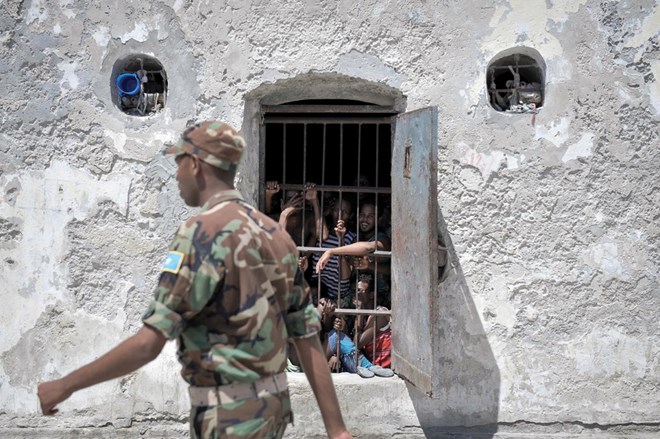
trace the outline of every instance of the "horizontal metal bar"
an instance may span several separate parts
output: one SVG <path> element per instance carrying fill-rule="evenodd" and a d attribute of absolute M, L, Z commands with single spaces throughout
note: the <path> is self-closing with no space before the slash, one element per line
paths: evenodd
<path fill-rule="evenodd" d="M 305 113 L 387 113 L 396 114 L 397 112 L 393 107 L 389 106 L 367 105 L 295 105 L 265 105 L 261 107 L 263 112 L 266 117 L 270 114 Z"/>
<path fill-rule="evenodd" d="M 368 186 L 361 187 L 353 186 L 331 185 L 316 185 L 312 190 L 328 192 L 337 192 L 360 193 L 369 194 L 367 193 L 390 194 L 391 192 L 391 187 L 374 187 Z M 305 190 L 305 184 L 280 184 L 280 190 Z"/>
<path fill-rule="evenodd" d="M 360 309 L 361 310 L 355 309 L 346 309 L 338 308 L 334 310 L 334 313 L 344 315 L 367 315 L 386 316 L 391 316 L 391 311 L 376 310 Z"/>
<path fill-rule="evenodd" d="M 534 67 L 540 69 L 539 65 L 535 64 L 518 64 L 518 65 L 511 63 L 512 64 L 500 65 L 494 65 L 489 67 L 489 69 L 507 69 L 508 71 L 509 66 L 513 67 L 524 68 Z"/>
<path fill-rule="evenodd" d="M 384 123 L 388 124 L 392 123 L 392 117 L 388 116 L 384 117 L 380 116 L 376 117 L 369 117 L 362 114 L 361 117 L 339 117 L 317 116 L 311 116 L 291 117 L 285 116 L 281 117 L 277 116 L 265 117 L 263 123 L 266 124 L 282 123 L 293 124 L 316 123 L 321 124 L 369 124 Z"/>
<path fill-rule="evenodd" d="M 488 89 L 489 92 L 508 92 L 514 90 L 519 91 L 517 92 L 532 91 L 542 91 L 542 87 L 523 87 L 525 88 L 519 87 L 518 88 L 512 87 L 514 88 L 496 89 Z"/>
<path fill-rule="evenodd" d="M 314 247 L 298 246 L 297 248 L 299 252 L 304 252 L 323 253 L 331 248 L 318 247 Z M 391 257 L 392 254 L 391 251 L 377 251 L 368 253 L 369 256 L 374 255 L 376 256 Z M 332 247 L 335 248 L 341 248 L 339 247 Z"/>

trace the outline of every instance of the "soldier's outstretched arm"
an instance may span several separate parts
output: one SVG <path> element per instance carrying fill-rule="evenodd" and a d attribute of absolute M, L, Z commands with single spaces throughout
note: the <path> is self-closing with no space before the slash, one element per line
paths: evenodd
<path fill-rule="evenodd" d="M 64 377 L 59 379 L 43 383 L 38 386 L 38 395 L 43 415 L 53 415 L 58 412 L 56 405 L 65 400 L 74 392 L 108 380 L 120 377 L 136 370 L 156 358 L 162 350 L 166 340 L 160 332 L 150 327 L 145 325 L 139 331 L 99 358 Z"/>
<path fill-rule="evenodd" d="M 328 368 L 325 354 L 320 343 L 318 336 L 315 334 L 311 336 L 300 338 L 295 338 L 292 340 L 298 352 L 303 369 L 311 386 L 320 409 L 327 432 L 330 438 L 335 439 L 353 439 L 352 435 L 348 432 L 344 423 L 332 380 Z"/>

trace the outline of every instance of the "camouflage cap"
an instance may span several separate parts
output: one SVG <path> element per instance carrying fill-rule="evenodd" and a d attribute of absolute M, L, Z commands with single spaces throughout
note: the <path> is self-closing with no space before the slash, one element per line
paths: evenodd
<path fill-rule="evenodd" d="M 183 154 L 195 155 L 203 161 L 215 167 L 228 171 L 236 171 L 245 147 L 245 141 L 234 128 L 222 122 L 209 120 L 194 125 L 186 129 L 177 143 L 166 148 L 163 154 L 177 156 Z"/>

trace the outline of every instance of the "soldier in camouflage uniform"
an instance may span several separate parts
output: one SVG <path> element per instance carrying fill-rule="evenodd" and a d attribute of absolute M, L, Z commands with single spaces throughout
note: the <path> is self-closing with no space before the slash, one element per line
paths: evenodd
<path fill-rule="evenodd" d="M 200 213 L 182 224 L 169 247 L 155 296 L 143 318 L 144 326 L 133 336 L 99 359 L 59 380 L 41 384 L 38 391 L 43 413 L 49 415 L 57 412 L 56 405 L 77 390 L 133 371 L 157 357 L 167 339 L 177 339 L 183 378 L 190 384 L 191 412 L 191 438 L 280 438 L 292 418 L 285 372 L 288 340 L 293 341 L 320 407 L 328 434 L 337 438 L 351 438 L 345 427 L 317 333 L 320 328 L 318 315 L 312 304 L 302 274 L 298 269 L 298 254 L 295 244 L 281 226 L 249 205 L 233 187 L 234 176 L 244 147 L 244 141 L 233 128 L 220 122 L 208 121 L 186 129 L 178 142 L 164 152 L 176 156 L 178 180 L 181 198 L 190 206 L 202 206 Z"/>

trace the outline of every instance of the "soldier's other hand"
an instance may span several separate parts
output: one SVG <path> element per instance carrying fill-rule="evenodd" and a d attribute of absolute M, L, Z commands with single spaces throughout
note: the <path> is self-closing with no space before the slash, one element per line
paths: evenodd
<path fill-rule="evenodd" d="M 276 181 L 269 181 L 267 182 L 266 183 L 266 192 L 272 194 L 276 193 L 280 191 L 280 187 L 278 182 Z"/>
<path fill-rule="evenodd" d="M 352 435 L 347 431 L 344 431 L 339 434 L 339 435 L 334 436 L 333 435 L 331 439 L 354 439 Z"/>
<path fill-rule="evenodd" d="M 343 220 L 338 220 L 336 225 L 334 229 L 337 236 L 341 236 L 345 235 L 346 231 L 346 229 L 345 224 Z"/>
<path fill-rule="evenodd" d="M 55 414 L 59 411 L 56 407 L 56 405 L 70 397 L 72 392 L 67 389 L 61 379 L 43 383 L 38 386 L 37 394 L 39 399 L 42 412 L 44 415 L 51 416 Z"/>

